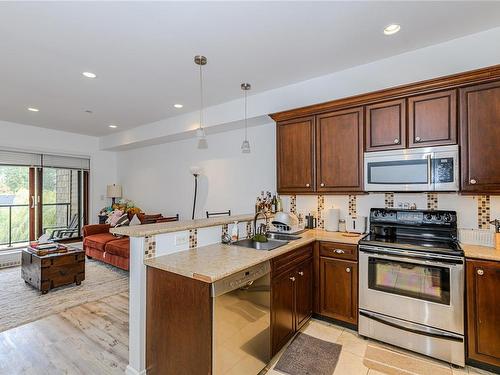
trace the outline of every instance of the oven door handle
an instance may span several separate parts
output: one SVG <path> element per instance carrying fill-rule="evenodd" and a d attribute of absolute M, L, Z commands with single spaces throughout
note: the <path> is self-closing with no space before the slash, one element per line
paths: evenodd
<path fill-rule="evenodd" d="M 360 252 L 367 254 L 371 254 L 375 255 L 380 258 L 398 261 L 407 261 L 407 262 L 425 265 L 439 265 L 443 266 L 448 267 L 455 265 L 463 265 L 463 260 L 459 259 L 448 259 L 436 258 L 421 256 L 409 256 L 402 254 L 396 254 L 394 253 L 388 254 L 384 252 L 380 251 L 363 248 L 359 248 Z"/>
<path fill-rule="evenodd" d="M 454 341 L 463 342 L 464 340 L 462 336 L 456 335 L 451 333 L 447 333 L 440 330 L 435 329 L 431 327 L 426 327 L 426 330 L 416 329 L 414 324 L 410 323 L 405 323 L 398 320 L 392 319 L 388 317 L 383 316 L 379 314 L 369 313 L 365 311 L 359 311 L 360 315 L 385 325 L 412 333 L 437 338 Z"/>

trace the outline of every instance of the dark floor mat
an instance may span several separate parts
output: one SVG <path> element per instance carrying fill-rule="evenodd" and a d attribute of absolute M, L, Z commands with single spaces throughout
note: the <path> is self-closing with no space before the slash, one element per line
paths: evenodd
<path fill-rule="evenodd" d="M 299 333 L 283 354 L 274 368 L 275 370 L 292 375 L 332 375 L 336 366 L 341 352 L 342 346 L 338 344 L 325 341 L 308 335 L 303 333 Z"/>

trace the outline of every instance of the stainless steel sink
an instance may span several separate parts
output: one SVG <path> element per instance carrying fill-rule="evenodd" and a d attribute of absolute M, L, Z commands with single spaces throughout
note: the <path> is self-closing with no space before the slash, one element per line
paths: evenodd
<path fill-rule="evenodd" d="M 254 241 L 251 239 L 244 239 L 242 240 L 236 241 L 232 244 L 236 246 L 240 246 L 248 248 L 252 248 L 258 250 L 262 250 L 269 251 L 275 249 L 288 243 L 288 241 L 278 240 L 269 239 L 267 242 L 260 242 Z"/>
<path fill-rule="evenodd" d="M 268 238 L 268 242 L 258 242 L 251 239 L 244 239 L 234 242 L 233 245 L 251 248 L 258 250 L 262 250 L 269 251 L 277 248 L 287 244 L 291 241 L 296 240 L 302 238 L 299 236 L 285 234 L 269 233 L 265 236 Z"/>
<path fill-rule="evenodd" d="M 289 241 L 297 240 L 301 238 L 301 236 L 294 235 L 290 234 L 276 233 L 268 233 L 267 235 L 268 239 L 278 240 Z"/>

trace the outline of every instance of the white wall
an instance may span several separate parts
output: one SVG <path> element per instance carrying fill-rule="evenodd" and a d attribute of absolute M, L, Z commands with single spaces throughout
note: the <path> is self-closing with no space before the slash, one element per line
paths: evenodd
<path fill-rule="evenodd" d="M 99 150 L 99 139 L 94 137 L 59 131 L 31 126 L 8 122 L 0 121 L 0 148 L 9 149 L 38 152 L 44 152 L 64 155 L 83 156 L 90 157 L 91 161 L 90 182 L 90 205 L 89 222 L 94 223 L 98 221 L 97 215 L 101 208 L 110 203 L 109 199 L 105 198 L 107 184 L 116 183 L 117 178 L 116 171 L 116 153 L 112 152 Z"/>
<path fill-rule="evenodd" d="M 120 152 L 118 156 L 118 180 L 123 186 L 124 196 L 135 201 L 145 212 L 169 215 L 179 213 L 182 219 L 191 219 L 194 184 L 194 179 L 189 170 L 190 166 L 200 166 L 203 170 L 199 180 L 197 207 L 197 217 L 203 217 L 206 211 L 221 211 L 229 209 L 235 214 L 253 212 L 255 199 L 261 190 L 275 190 L 276 183 L 275 170 L 275 125 L 271 123 L 263 126 L 254 127 L 248 130 L 248 135 L 251 146 L 251 154 L 242 154 L 240 149 L 244 134 L 242 129 L 208 136 L 209 149 L 197 150 L 196 139 L 192 139 Z"/>
<path fill-rule="evenodd" d="M 253 120 L 261 121 L 264 116 L 271 113 L 373 91 L 404 84 L 480 68 L 500 63 L 500 48 L 496 48 L 500 39 L 500 27 L 394 56 L 294 84 L 248 96 L 248 116 Z M 168 141 L 168 139 L 183 136 L 193 136 L 198 119 L 198 112 L 190 113 L 165 119 L 149 124 L 103 137 L 100 141 L 103 149 L 117 150 Z M 238 126 L 237 122 L 243 118 L 243 102 L 241 99 L 206 108 L 204 112 L 204 126 L 208 129 L 222 127 L 226 124 Z"/>

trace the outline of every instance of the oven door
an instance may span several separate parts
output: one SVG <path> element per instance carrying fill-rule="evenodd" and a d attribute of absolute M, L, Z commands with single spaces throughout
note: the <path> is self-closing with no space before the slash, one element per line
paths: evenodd
<path fill-rule="evenodd" d="M 414 254 L 408 251 L 368 246 L 361 246 L 359 254 L 359 296 L 360 309 L 382 314 L 463 335 L 464 329 L 464 269 L 463 258 Z"/>

